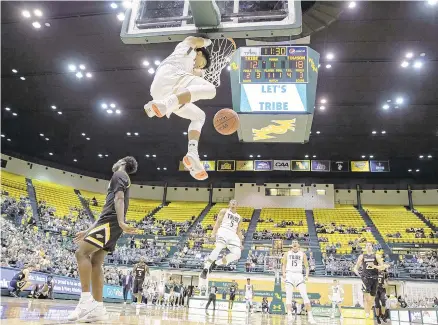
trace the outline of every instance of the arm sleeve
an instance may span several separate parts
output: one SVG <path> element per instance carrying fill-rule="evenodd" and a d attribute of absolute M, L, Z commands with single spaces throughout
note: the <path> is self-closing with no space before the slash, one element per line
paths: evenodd
<path fill-rule="evenodd" d="M 114 174 L 111 180 L 111 188 L 113 188 L 114 194 L 120 191 L 124 192 L 125 193 L 130 184 L 128 176 L 123 172 L 119 171 L 115 173 Z"/>

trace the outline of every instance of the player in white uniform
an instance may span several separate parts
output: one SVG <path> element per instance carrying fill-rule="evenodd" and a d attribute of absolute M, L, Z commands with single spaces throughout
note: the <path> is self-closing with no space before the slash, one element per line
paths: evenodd
<path fill-rule="evenodd" d="M 206 115 L 200 108 L 193 103 L 199 100 L 212 99 L 216 96 L 216 89 L 214 85 L 202 78 L 203 70 L 208 68 L 210 64 L 210 57 L 209 53 L 206 49 L 212 42 L 208 39 L 193 37 L 187 37 L 184 41 L 179 43 L 176 47 L 173 53 L 164 60 L 157 69 L 150 91 L 153 100 L 146 104 L 144 108 L 148 116 L 152 117 L 156 116 L 160 118 L 166 116 L 169 118 L 172 113 L 191 121 L 188 130 L 188 153 L 183 159 L 184 166 L 189 170 L 192 177 L 198 180 L 205 180 L 208 176 L 199 158 L 198 151 L 198 144 L 202 128 L 204 124 Z"/>
<path fill-rule="evenodd" d="M 332 311 L 331 318 L 335 318 L 335 310 L 336 306 L 339 309 L 341 322 L 342 320 L 342 313 L 341 304 L 344 298 L 344 291 L 342 287 L 339 284 L 338 280 L 335 279 L 333 282 L 333 286 L 331 286 L 329 294 L 329 298 L 332 302 Z"/>
<path fill-rule="evenodd" d="M 158 285 L 158 294 L 157 305 L 160 304 L 163 306 L 164 304 L 164 299 L 165 283 L 165 279 L 163 278 L 162 277 Z"/>
<path fill-rule="evenodd" d="M 241 225 L 242 218 L 237 212 L 237 200 L 230 200 L 228 209 L 222 209 L 219 213 L 215 225 L 211 234 L 211 238 L 216 238 L 216 242 L 214 250 L 212 251 L 204 265 L 204 268 L 200 276 L 200 277 L 205 280 L 210 269 L 215 265 L 219 266 L 222 265 L 227 265 L 239 259 L 241 255 L 242 244 L 243 240 Z M 231 252 L 221 259 L 217 260 L 220 252 L 226 247 Z"/>
<path fill-rule="evenodd" d="M 250 282 L 250 278 L 247 279 L 247 283 L 245 286 L 245 299 L 247 306 L 247 312 L 253 312 L 253 300 L 254 290 L 253 286 Z"/>
<path fill-rule="evenodd" d="M 307 290 L 305 282 L 308 280 L 310 270 L 307 258 L 304 252 L 300 251 L 300 246 L 297 240 L 293 240 L 292 243 L 291 249 L 283 255 L 282 264 L 282 270 L 283 280 L 286 284 L 286 304 L 289 317 L 292 317 L 292 303 L 294 287 L 298 288 L 299 291 L 305 305 L 308 315 L 308 322 L 311 324 L 317 324 L 313 317 L 310 301 L 307 294 Z M 303 278 L 303 265 L 306 271 L 306 276 Z"/>

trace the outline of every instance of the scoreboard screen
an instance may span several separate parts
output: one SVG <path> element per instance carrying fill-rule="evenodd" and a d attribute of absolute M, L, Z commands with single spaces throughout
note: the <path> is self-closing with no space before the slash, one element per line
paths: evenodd
<path fill-rule="evenodd" d="M 242 48 L 240 52 L 241 60 L 240 79 L 240 83 L 282 83 L 308 83 L 308 70 L 307 47 L 303 46 L 270 46 L 266 47 Z"/>

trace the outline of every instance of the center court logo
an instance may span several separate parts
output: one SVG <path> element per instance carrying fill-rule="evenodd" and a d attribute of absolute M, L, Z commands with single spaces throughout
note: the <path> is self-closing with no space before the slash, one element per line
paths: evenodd
<path fill-rule="evenodd" d="M 272 120 L 272 122 L 276 124 L 271 124 L 267 126 L 260 129 L 252 129 L 253 137 L 254 141 L 270 139 L 274 139 L 277 137 L 274 135 L 281 135 L 286 133 L 289 131 L 295 131 L 296 125 L 296 118 L 291 120 Z"/>

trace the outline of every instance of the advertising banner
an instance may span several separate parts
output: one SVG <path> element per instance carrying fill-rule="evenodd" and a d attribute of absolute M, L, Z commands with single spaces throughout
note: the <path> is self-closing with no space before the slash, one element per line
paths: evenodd
<path fill-rule="evenodd" d="M 311 171 L 324 172 L 329 172 L 330 170 L 330 160 L 312 160 L 311 163 Z"/>
<path fill-rule="evenodd" d="M 351 171 L 354 172 L 368 172 L 370 171 L 369 166 L 369 161 L 351 161 Z"/>
<path fill-rule="evenodd" d="M 254 171 L 254 161 L 252 160 L 249 160 L 245 161 L 236 161 L 236 171 Z"/>
<path fill-rule="evenodd" d="M 235 171 L 235 161 L 233 160 L 218 160 L 217 163 L 217 171 Z"/>
<path fill-rule="evenodd" d="M 349 170 L 349 161 L 331 161 L 331 171 L 334 172 L 348 172 Z"/>
<path fill-rule="evenodd" d="M 370 168 L 371 172 L 390 172 L 389 161 L 377 161 L 373 160 L 371 161 L 370 162 Z"/>
<path fill-rule="evenodd" d="M 216 169 L 216 162 L 214 161 L 201 161 L 206 171 L 215 171 Z M 182 161 L 180 161 L 179 166 L 179 171 L 188 171 L 183 164 Z"/>
<path fill-rule="evenodd" d="M 272 169 L 272 160 L 255 160 L 254 163 L 254 170 L 257 171 L 271 171 Z"/>
<path fill-rule="evenodd" d="M 291 161 L 289 160 L 274 160 L 273 166 L 273 170 L 281 170 L 290 171 L 291 169 Z"/>
<path fill-rule="evenodd" d="M 81 287 L 79 279 L 75 278 L 66 277 L 60 276 L 53 276 L 54 286 L 54 293 L 58 294 L 81 295 Z M 15 274 L 21 270 L 5 267 L 0 267 L 1 277 L 1 288 L 6 290 L 9 286 L 9 284 Z M 104 298 L 113 299 L 123 299 L 123 294 L 122 287 L 104 284 L 103 296 Z M 49 274 L 38 272 L 31 272 L 29 276 L 29 280 L 32 284 L 30 285 L 40 284 L 44 284 L 47 280 L 47 276 L 51 274 Z M 25 290 L 30 290 L 30 286 L 23 289 Z M 130 293 L 128 298 L 130 300 Z"/>
<path fill-rule="evenodd" d="M 292 160 L 291 163 L 292 168 L 291 166 L 292 171 L 310 171 L 310 160 Z"/>

